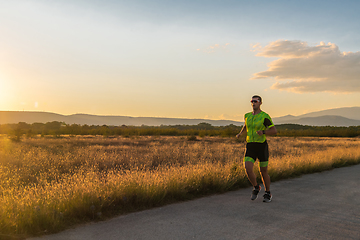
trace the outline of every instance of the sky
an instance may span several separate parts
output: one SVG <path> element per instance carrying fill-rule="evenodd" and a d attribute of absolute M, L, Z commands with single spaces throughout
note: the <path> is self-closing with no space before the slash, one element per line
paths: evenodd
<path fill-rule="evenodd" d="M 41 111 L 69 115 L 78 113 L 119 116 L 218 119 L 242 121 L 245 113 L 251 111 L 250 99 L 254 95 L 260 95 L 263 99 L 262 109 L 275 118 L 290 114 L 296 116 L 315 111 L 335 108 L 360 106 L 360 1 L 305 0 L 301 1 L 223 0 L 190 1 L 136 0 L 129 1 L 113 0 L 0 0 L 0 111 Z"/>

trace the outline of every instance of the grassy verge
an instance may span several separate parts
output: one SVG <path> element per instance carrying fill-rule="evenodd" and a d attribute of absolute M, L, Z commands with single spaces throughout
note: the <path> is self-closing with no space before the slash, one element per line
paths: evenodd
<path fill-rule="evenodd" d="M 4 137 L 0 143 L 0 239 L 5 238 L 11 239 L 57 232 L 75 224 L 105 219 L 109 217 L 162 205 L 178 201 L 187 200 L 206 195 L 223 192 L 249 186 L 242 164 L 242 158 L 244 151 L 244 144 L 228 138 L 203 138 L 196 141 L 189 141 L 185 138 L 177 137 L 153 137 L 104 139 L 100 138 L 73 138 L 59 139 L 28 139 L 21 142 L 13 142 Z M 349 165 L 360 163 L 360 139 L 302 138 L 282 138 L 269 138 L 271 156 L 269 173 L 273 181 Z"/>

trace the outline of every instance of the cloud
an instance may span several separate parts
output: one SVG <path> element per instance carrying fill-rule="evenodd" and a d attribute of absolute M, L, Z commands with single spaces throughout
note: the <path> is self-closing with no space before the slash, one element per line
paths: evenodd
<path fill-rule="evenodd" d="M 223 120 L 230 120 L 239 121 L 240 119 L 240 122 L 243 118 L 243 115 L 233 115 L 225 114 L 221 114 L 218 118 L 218 119 Z"/>
<path fill-rule="evenodd" d="M 360 92 L 360 52 L 340 52 L 338 46 L 332 43 L 325 44 L 323 41 L 319 45 L 313 46 L 309 46 L 306 42 L 300 41 L 277 40 L 264 47 L 259 47 L 258 45 L 254 45 L 258 52 L 256 56 L 271 57 L 278 57 L 279 59 L 273 61 L 268 65 L 269 69 L 266 71 L 255 73 L 253 79 L 273 78 L 277 82 L 271 86 L 272 89 L 284 90 L 301 93 L 306 92 L 333 92 L 337 93 Z"/>
<path fill-rule="evenodd" d="M 261 43 L 255 43 L 257 44 L 252 44 L 250 45 L 252 49 L 251 51 L 253 52 L 257 51 L 261 51 L 261 47 L 262 48 L 260 44 Z"/>

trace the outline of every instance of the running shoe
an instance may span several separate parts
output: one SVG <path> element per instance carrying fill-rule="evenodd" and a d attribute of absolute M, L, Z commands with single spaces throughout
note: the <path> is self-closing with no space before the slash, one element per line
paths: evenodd
<path fill-rule="evenodd" d="M 264 200 L 263 198 L 263 202 L 269 203 L 269 201 L 270 203 L 272 199 L 272 195 L 269 193 L 265 193 L 263 196 Z"/>
<path fill-rule="evenodd" d="M 258 189 L 255 188 L 255 186 L 252 192 L 251 200 L 256 200 L 261 189 L 261 187 L 260 185 Z"/>

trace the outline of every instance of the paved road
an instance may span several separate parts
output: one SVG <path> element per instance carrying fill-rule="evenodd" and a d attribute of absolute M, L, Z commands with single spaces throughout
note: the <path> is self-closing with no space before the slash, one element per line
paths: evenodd
<path fill-rule="evenodd" d="M 314 174 L 306 175 L 299 178 L 276 182 L 272 184 L 273 201 L 269 203 L 263 203 L 260 197 L 255 201 L 250 200 L 251 187 L 249 188 L 172 205 L 117 217 L 107 221 L 88 224 L 53 235 L 44 236 L 32 240 L 113 240 L 124 239 L 129 240 L 134 239 L 158 240 L 217 239 L 277 239 L 360 239 L 360 165 L 357 165 Z"/>

